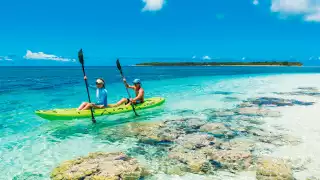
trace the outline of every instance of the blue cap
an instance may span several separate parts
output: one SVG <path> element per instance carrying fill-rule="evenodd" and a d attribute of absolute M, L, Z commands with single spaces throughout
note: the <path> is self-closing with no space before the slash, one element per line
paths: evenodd
<path fill-rule="evenodd" d="M 133 84 L 141 84 L 141 83 L 140 79 L 134 79 L 133 82 Z"/>

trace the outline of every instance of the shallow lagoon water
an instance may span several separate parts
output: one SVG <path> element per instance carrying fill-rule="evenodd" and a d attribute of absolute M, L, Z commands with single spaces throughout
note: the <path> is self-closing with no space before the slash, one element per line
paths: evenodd
<path fill-rule="evenodd" d="M 86 100 L 86 94 L 81 69 L 74 67 L 63 68 L 35 67 L 6 67 L 1 69 L 0 80 L 0 105 L 1 109 L 0 122 L 0 168 L 2 172 L 0 179 L 48 179 L 53 168 L 63 161 L 86 155 L 90 152 L 103 151 L 107 152 L 126 151 L 137 146 L 137 138 L 118 138 L 117 128 L 131 122 L 159 121 L 174 118 L 195 116 L 200 117 L 206 115 L 200 113 L 206 109 L 226 109 L 235 107 L 248 98 L 260 96 L 277 97 L 284 97 L 284 95 L 278 95 L 274 92 L 290 92 L 299 87 L 320 87 L 319 68 L 273 67 L 177 67 L 170 68 L 158 67 L 125 67 L 124 71 L 129 81 L 136 77 L 141 78 L 148 97 L 161 96 L 166 98 L 166 103 L 160 107 L 141 112 L 141 116 L 136 119 L 132 113 L 97 118 L 98 123 L 94 126 L 89 119 L 70 121 L 48 121 L 34 115 L 34 111 L 38 109 L 65 108 L 77 106 L 81 102 Z M 303 143 L 294 147 L 271 147 L 272 151 L 261 152 L 269 155 L 299 159 L 307 164 L 305 170 L 294 172 L 296 179 L 303 179 L 310 176 L 320 177 L 320 160 L 316 155 L 320 150 L 316 145 L 320 138 L 320 127 L 317 120 L 317 110 L 318 104 L 311 106 L 280 107 L 283 116 L 279 118 L 265 118 L 263 126 L 268 129 L 273 130 L 280 125 L 285 131 L 303 139 Z M 101 76 L 105 78 L 109 95 L 109 102 L 114 102 L 127 94 L 115 67 L 92 68 L 88 69 L 89 82 L 94 83 L 94 79 Z M 244 172 L 235 175 L 225 172 L 219 172 L 215 177 L 221 177 L 221 179 L 255 179 L 253 172 Z M 152 178 L 159 179 L 202 179 L 206 176 L 190 174 L 181 177 L 159 174 Z M 318 102 L 318 98 L 303 95 L 297 96 L 286 95 L 290 98 Z M 94 93 L 91 89 L 92 98 L 94 98 Z"/>

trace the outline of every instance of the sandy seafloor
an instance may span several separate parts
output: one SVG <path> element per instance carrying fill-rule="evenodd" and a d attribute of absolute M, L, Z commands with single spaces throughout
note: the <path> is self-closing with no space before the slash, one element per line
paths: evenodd
<path fill-rule="evenodd" d="M 320 177 L 320 137 L 319 104 L 320 96 L 315 89 L 320 89 L 320 74 L 313 73 L 271 74 L 254 74 L 248 75 L 239 73 L 235 75 L 195 76 L 149 80 L 142 81 L 148 97 L 161 96 L 166 98 L 166 103 L 160 107 L 142 112 L 140 118 L 133 118 L 133 114 L 128 114 L 97 118 L 98 124 L 93 126 L 89 119 L 70 121 L 59 121 L 53 122 L 42 119 L 33 113 L 35 109 L 63 108 L 76 106 L 80 102 L 86 99 L 81 78 L 74 83 L 75 77 L 64 78 L 59 76 L 39 79 L 35 81 L 33 76 L 28 78 L 33 82 L 28 85 L 23 84 L 27 79 L 2 78 L 0 86 L 2 90 L 0 96 L 1 113 L 0 118 L 0 168 L 1 172 L 0 179 L 49 179 L 51 170 L 64 161 L 93 152 L 100 151 L 108 152 L 121 151 L 125 152 L 134 147 L 139 146 L 136 138 L 129 137 L 119 140 L 112 139 L 121 131 L 112 131 L 129 123 L 152 121 L 159 121 L 189 117 L 206 118 L 206 114 L 202 113 L 205 109 L 221 110 L 234 108 L 248 98 L 271 97 L 299 100 L 305 102 L 316 102 L 312 105 L 299 105 L 272 107 L 272 109 L 281 112 L 281 117 L 263 117 L 259 119 L 262 123 L 254 126 L 277 133 L 284 133 L 302 140 L 299 144 L 289 144 L 278 146 L 256 141 L 257 149 L 254 153 L 260 156 L 266 155 L 290 160 L 297 164 L 302 164 L 303 168 L 297 168 L 293 170 L 294 177 L 300 180 L 311 176 Z M 188 173 L 183 176 L 169 175 L 159 172 L 150 179 L 256 179 L 254 171 L 244 171 L 236 173 L 231 173 L 225 170 L 220 170 L 214 175 L 201 175 Z M 114 82 L 107 87 L 110 95 L 109 101 L 113 102 L 126 94 L 122 84 Z M 302 87 L 312 87 L 314 94 L 289 94 Z M 143 164 L 151 163 L 142 155 L 135 157 Z M 49 82 L 58 77 L 54 87 L 48 86 Z M 9 87 L 15 82 L 22 85 Z M 242 124 L 241 120 L 233 119 L 238 124 Z M 59 87 L 59 82 L 68 82 Z M 110 132 L 114 132 L 111 139 Z"/>

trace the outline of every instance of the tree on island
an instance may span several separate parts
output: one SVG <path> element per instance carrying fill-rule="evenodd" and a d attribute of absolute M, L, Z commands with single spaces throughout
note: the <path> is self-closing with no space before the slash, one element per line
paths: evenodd
<path fill-rule="evenodd" d="M 158 62 L 140 63 L 135 65 L 140 66 L 260 66 L 258 65 L 265 66 L 269 66 L 267 65 L 274 66 L 302 66 L 303 64 L 299 62 L 290 62 L 286 61 L 280 62 L 274 61 L 270 62 L 266 61 L 264 62 Z"/>

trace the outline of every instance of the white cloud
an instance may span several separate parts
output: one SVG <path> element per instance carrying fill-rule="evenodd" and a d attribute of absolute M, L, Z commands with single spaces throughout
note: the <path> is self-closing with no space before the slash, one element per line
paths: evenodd
<path fill-rule="evenodd" d="M 254 5 L 258 5 L 259 3 L 259 1 L 258 0 L 254 0 L 253 3 Z"/>
<path fill-rule="evenodd" d="M 165 4 L 165 0 L 142 0 L 145 4 L 144 9 L 143 7 L 142 11 L 156 11 L 161 10 L 164 4 Z"/>
<path fill-rule="evenodd" d="M 0 61 L 12 61 L 13 59 L 7 56 L 0 56 Z"/>
<path fill-rule="evenodd" d="M 308 60 L 320 60 L 320 57 L 312 56 L 308 58 L 310 59 Z"/>
<path fill-rule="evenodd" d="M 210 60 L 212 59 L 208 56 L 203 56 L 203 58 L 201 59 L 206 60 Z"/>
<path fill-rule="evenodd" d="M 246 57 L 243 57 L 242 60 L 246 60 Z"/>
<path fill-rule="evenodd" d="M 32 59 L 45 60 L 49 60 L 60 61 L 67 62 L 72 61 L 70 62 L 75 62 L 75 59 L 71 59 L 55 56 L 57 55 L 46 54 L 42 52 L 33 52 L 29 50 L 27 50 L 27 52 L 25 56 L 23 57 L 26 59 Z"/>
<path fill-rule="evenodd" d="M 195 59 L 196 57 L 197 56 L 193 56 L 192 59 Z"/>
<path fill-rule="evenodd" d="M 307 15 L 304 17 L 305 21 L 311 21 L 320 22 L 320 7 L 318 7 L 317 10 L 318 11 Z"/>
<path fill-rule="evenodd" d="M 297 15 L 302 16 L 305 21 L 311 21 L 320 22 L 320 0 L 272 0 L 271 11 L 279 13 L 283 16 Z"/>

